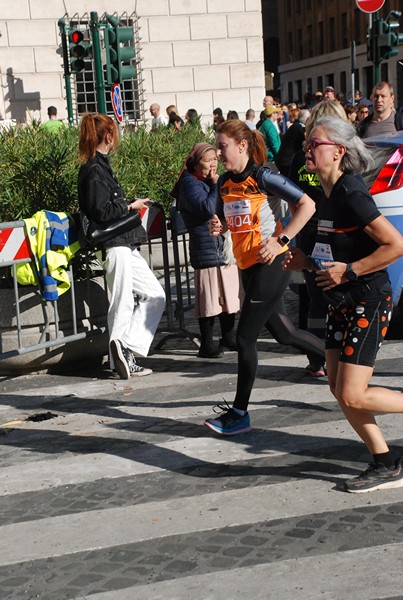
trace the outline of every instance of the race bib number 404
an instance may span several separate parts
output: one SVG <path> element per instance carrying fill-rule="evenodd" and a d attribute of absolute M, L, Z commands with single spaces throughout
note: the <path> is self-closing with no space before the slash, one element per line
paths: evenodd
<path fill-rule="evenodd" d="M 252 227 L 251 208 L 251 204 L 249 200 L 238 200 L 236 201 L 224 203 L 224 213 L 226 221 L 230 231 L 235 232 L 250 231 Z"/>

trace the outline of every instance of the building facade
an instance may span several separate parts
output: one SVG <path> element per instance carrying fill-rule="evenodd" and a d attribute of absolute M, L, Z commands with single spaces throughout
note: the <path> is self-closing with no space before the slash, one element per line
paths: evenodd
<path fill-rule="evenodd" d="M 368 27 L 371 17 L 358 8 L 355 0 L 283 0 L 278 3 L 278 18 L 280 53 L 279 68 L 281 98 L 285 101 L 302 101 L 305 93 L 323 89 L 327 85 L 332 85 L 336 91 L 344 93 L 349 99 L 353 94 L 352 86 L 361 90 L 364 96 L 369 96 L 374 83 L 374 66 L 367 58 L 367 37 Z M 380 80 L 387 80 L 394 86 L 397 103 L 403 102 L 403 67 L 400 62 L 403 58 L 403 46 L 400 46 L 398 55 L 380 64 Z M 380 11 L 381 18 L 386 19 L 392 9 L 403 12 L 403 0 L 386 0 Z M 352 42 L 355 42 L 356 62 L 352 63 Z M 356 68 L 352 79 L 353 63 Z"/>
<path fill-rule="evenodd" d="M 48 105 L 57 106 L 59 117 L 65 119 L 67 114 L 58 20 L 66 14 L 70 17 L 94 11 L 100 13 L 137 14 L 140 26 L 141 62 L 145 104 L 147 109 L 152 102 L 158 102 L 164 110 L 170 104 L 176 105 L 183 116 L 188 108 L 195 108 L 202 117 L 202 122 L 212 122 L 212 109 L 218 106 L 225 112 L 232 109 L 243 115 L 249 107 L 260 107 L 265 91 L 265 79 L 263 59 L 263 41 L 261 0 L 94 0 L 15 0 L 11 2 L 0 0 L 0 113 L 3 118 L 24 122 L 31 119 L 45 120 Z"/>

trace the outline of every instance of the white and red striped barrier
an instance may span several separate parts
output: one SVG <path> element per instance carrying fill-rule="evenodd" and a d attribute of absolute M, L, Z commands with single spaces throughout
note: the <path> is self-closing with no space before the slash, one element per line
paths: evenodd
<path fill-rule="evenodd" d="M 21 226 L 10 228 L 0 229 L 0 266 L 5 265 L 5 263 L 20 262 L 30 259 L 30 252 L 28 239 L 25 233 L 25 228 Z"/>

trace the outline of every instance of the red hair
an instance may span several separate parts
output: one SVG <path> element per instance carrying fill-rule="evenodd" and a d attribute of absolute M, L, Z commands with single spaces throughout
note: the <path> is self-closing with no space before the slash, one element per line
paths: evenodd
<path fill-rule="evenodd" d="M 230 119 L 220 124 L 217 128 L 216 133 L 219 134 L 221 133 L 233 139 L 239 144 L 244 139 L 247 143 L 248 155 L 254 159 L 255 164 L 263 164 L 266 160 L 267 152 L 263 136 L 258 130 L 250 130 L 248 126 L 243 121 L 236 119 Z"/>
<path fill-rule="evenodd" d="M 117 125 L 115 121 L 109 116 L 97 113 L 86 113 L 82 118 L 80 127 L 79 150 L 80 158 L 85 162 L 86 162 L 95 155 L 97 147 L 105 140 L 105 136 L 109 133 L 113 136 L 114 149 L 116 148 L 119 138 Z"/>

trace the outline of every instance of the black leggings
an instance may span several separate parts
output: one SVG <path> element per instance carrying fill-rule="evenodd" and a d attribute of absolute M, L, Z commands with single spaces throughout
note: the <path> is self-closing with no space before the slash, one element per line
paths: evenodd
<path fill-rule="evenodd" d="M 271 265 L 258 264 L 241 271 L 241 276 L 245 294 L 237 331 L 238 357 L 238 375 L 236 396 L 234 402 L 234 407 L 246 411 L 257 372 L 258 358 L 256 342 L 264 325 L 279 343 L 292 346 L 304 353 L 310 352 L 317 355 L 319 364 L 324 364 L 324 341 L 306 331 L 296 328 L 287 315 L 283 299 L 283 294 L 289 282 L 290 274 L 282 270 L 281 265 L 283 258 L 280 254 Z"/>

